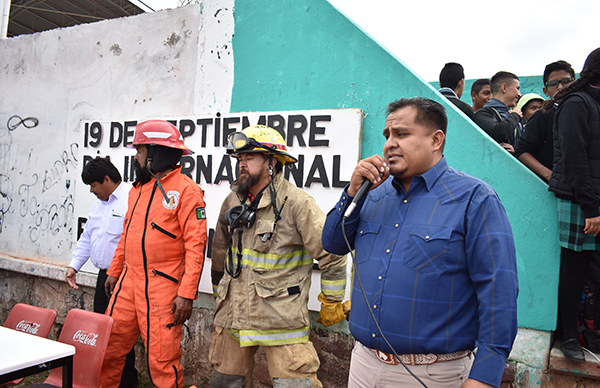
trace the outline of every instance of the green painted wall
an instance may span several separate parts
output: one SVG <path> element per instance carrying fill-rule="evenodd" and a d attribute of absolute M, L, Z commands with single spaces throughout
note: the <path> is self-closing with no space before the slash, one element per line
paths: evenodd
<path fill-rule="evenodd" d="M 386 104 L 401 97 L 421 96 L 436 100 L 446 107 L 450 122 L 445 155 L 450 165 L 488 182 L 495 188 L 503 202 L 511 221 L 516 242 L 520 288 L 518 312 L 520 326 L 543 330 L 554 330 L 556 323 L 556 302 L 559 260 L 558 236 L 556 227 L 555 200 L 543 182 L 498 145 L 450 104 L 431 86 L 324 0 L 299 0 L 289 1 L 243 0 L 235 3 L 234 68 L 234 84 L 230 111 L 264 111 L 306 109 L 362 108 L 364 112 L 362 153 L 363 157 L 382 152 Z M 410 33 L 399 24 L 399 36 Z"/>

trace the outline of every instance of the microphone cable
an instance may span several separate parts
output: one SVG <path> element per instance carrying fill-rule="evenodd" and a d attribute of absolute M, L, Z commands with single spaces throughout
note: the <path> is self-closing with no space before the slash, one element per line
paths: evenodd
<path fill-rule="evenodd" d="M 396 358 L 412 377 L 414 377 L 423 387 L 428 388 L 426 384 L 417 376 L 411 371 L 398 355 L 383 333 L 372 310 L 361 281 L 358 269 L 358 267 L 355 263 L 355 257 L 352 249 L 347 237 L 345 229 L 345 222 L 347 218 L 345 215 L 342 220 L 342 233 L 346 244 L 352 259 L 352 267 L 355 273 L 364 299 L 367 307 L 381 337 L 392 351 Z"/>

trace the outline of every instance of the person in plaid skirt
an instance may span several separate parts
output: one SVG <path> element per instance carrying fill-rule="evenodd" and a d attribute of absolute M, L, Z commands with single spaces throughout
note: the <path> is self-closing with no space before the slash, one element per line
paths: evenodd
<path fill-rule="evenodd" d="M 544 110 L 551 110 L 554 103 L 560 104 L 554 119 L 554 165 L 548 188 L 557 196 L 559 223 L 559 238 L 562 249 L 561 271 L 559 285 L 559 315 L 563 328 L 563 338 L 561 349 L 566 357 L 571 360 L 581 362 L 585 361 L 585 356 L 578 339 L 577 319 L 584 280 L 594 253 L 600 251 L 600 62 L 600 47 L 591 53 L 586 60 L 580 78 L 558 92 L 552 100 L 545 101 Z"/>

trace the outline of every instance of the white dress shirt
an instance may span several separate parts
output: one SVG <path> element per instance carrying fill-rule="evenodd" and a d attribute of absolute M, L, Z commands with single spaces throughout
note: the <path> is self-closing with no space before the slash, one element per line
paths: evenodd
<path fill-rule="evenodd" d="M 69 266 L 79 271 L 89 258 L 91 258 L 93 265 L 100 269 L 108 269 L 111 263 L 116 248 L 120 239 L 123 228 L 124 218 L 126 214 L 128 205 L 128 194 L 131 188 L 130 184 L 121 182 L 109 197 L 108 201 L 97 200 L 90 210 L 84 231 L 78 241 L 75 249 L 72 254 L 72 258 Z"/>

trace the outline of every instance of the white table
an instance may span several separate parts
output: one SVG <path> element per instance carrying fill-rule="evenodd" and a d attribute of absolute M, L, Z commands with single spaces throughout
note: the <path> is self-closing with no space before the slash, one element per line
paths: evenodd
<path fill-rule="evenodd" d="M 43 338 L 4 327 L 0 327 L 0 384 L 23 377 L 35 374 L 58 367 L 63 367 L 63 387 L 72 388 L 73 357 L 75 350 L 74 346 Z"/>

